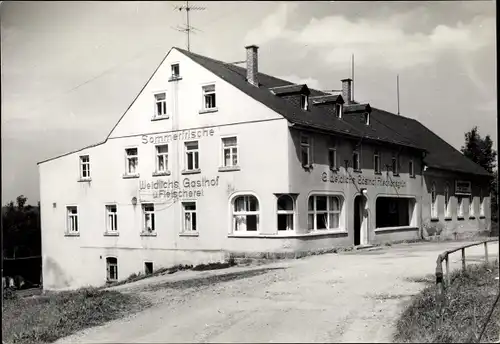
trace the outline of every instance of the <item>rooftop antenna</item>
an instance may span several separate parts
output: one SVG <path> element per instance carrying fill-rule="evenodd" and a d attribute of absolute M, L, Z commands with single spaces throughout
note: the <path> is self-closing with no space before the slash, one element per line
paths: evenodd
<path fill-rule="evenodd" d="M 354 54 L 352 54 L 351 71 L 352 86 L 351 89 L 351 98 L 353 102 L 354 100 L 354 68 Z"/>
<path fill-rule="evenodd" d="M 189 1 L 186 1 L 186 4 L 181 6 L 174 6 L 174 9 L 177 10 L 181 11 L 185 10 L 186 12 L 186 24 L 184 27 L 178 26 L 174 28 L 172 28 L 176 30 L 187 34 L 187 50 L 190 51 L 190 33 L 194 30 L 202 31 L 194 27 L 190 26 L 189 16 L 189 12 L 192 10 L 205 10 L 205 7 L 195 6 L 191 6 L 189 5 Z"/>
<path fill-rule="evenodd" d="M 400 108 L 399 91 L 399 74 L 397 74 L 397 114 L 400 115 Z"/>

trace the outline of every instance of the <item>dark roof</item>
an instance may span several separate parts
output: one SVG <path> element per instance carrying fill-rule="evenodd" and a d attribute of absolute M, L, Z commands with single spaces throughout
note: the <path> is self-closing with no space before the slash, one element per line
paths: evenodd
<path fill-rule="evenodd" d="M 272 94 L 268 89 L 284 86 L 291 86 L 290 89 L 298 88 L 303 86 L 262 73 L 258 73 L 259 88 L 246 82 L 246 69 L 241 67 L 229 64 L 184 50 L 185 49 L 175 48 L 199 64 L 245 93 L 283 116 L 292 123 L 306 128 L 317 129 L 340 134 L 390 143 L 420 149 L 427 152 L 424 162 L 428 167 L 479 175 L 490 175 L 487 171 L 466 157 L 426 127 L 416 120 L 371 107 L 370 125 L 366 125 L 359 115 L 351 112 L 363 111 L 369 108 L 369 104 L 360 104 L 356 103 L 346 106 L 344 118 L 338 119 L 334 114 L 334 103 L 327 103 L 321 106 L 313 106 L 308 110 L 299 109 L 283 99 Z M 314 97 L 321 97 L 327 99 L 331 99 L 342 96 L 330 94 L 309 88 L 311 98 L 314 104 Z"/>
<path fill-rule="evenodd" d="M 359 104 L 358 103 L 354 104 L 344 105 L 344 113 L 361 112 L 370 112 L 371 110 L 371 108 L 369 104 Z"/>
<path fill-rule="evenodd" d="M 276 95 L 294 94 L 310 94 L 309 88 L 305 84 L 301 84 L 297 85 L 293 84 L 294 85 L 288 85 L 269 88 L 270 91 Z"/>
<path fill-rule="evenodd" d="M 344 101 L 341 95 L 333 95 L 329 94 L 327 95 L 311 97 L 310 98 L 310 99 L 313 105 L 317 105 L 329 103 L 344 103 Z"/>

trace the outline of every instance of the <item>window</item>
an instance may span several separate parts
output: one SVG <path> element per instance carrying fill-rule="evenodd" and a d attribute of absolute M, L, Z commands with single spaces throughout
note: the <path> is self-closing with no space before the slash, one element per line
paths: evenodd
<path fill-rule="evenodd" d="M 409 176 L 411 177 L 415 177 L 414 167 L 414 163 L 412 159 L 409 162 Z"/>
<path fill-rule="evenodd" d="M 148 233 L 154 233 L 155 231 L 155 219 L 154 204 L 143 204 L 142 209 L 143 209 L 144 223 L 143 232 Z"/>
<path fill-rule="evenodd" d="M 353 152 L 353 170 L 356 171 L 360 171 L 360 156 L 359 151 L 355 150 Z"/>
<path fill-rule="evenodd" d="M 449 187 L 450 186 L 446 185 L 444 191 L 444 208 L 445 218 L 450 218 L 449 205 L 449 197 L 450 199 L 449 192 Z"/>
<path fill-rule="evenodd" d="M 83 155 L 81 156 L 80 157 L 80 178 L 83 179 L 90 179 L 90 160 L 89 155 Z"/>
<path fill-rule="evenodd" d="M 336 115 L 338 119 L 342 118 L 343 109 L 342 104 L 337 104 L 335 105 Z"/>
<path fill-rule="evenodd" d="M 251 231 L 254 232 L 258 230 L 259 220 L 259 206 L 258 201 L 256 197 L 252 195 L 246 195 L 242 196 L 239 196 L 234 199 L 233 206 L 233 230 L 239 233 L 242 232 L 247 232 Z"/>
<path fill-rule="evenodd" d="M 167 115 L 166 98 L 166 93 L 164 92 L 162 93 L 155 94 L 155 117 L 162 117 Z"/>
<path fill-rule="evenodd" d="M 463 197 L 461 196 L 457 196 L 457 216 L 458 218 L 463 219 L 464 215 L 463 201 Z"/>
<path fill-rule="evenodd" d="M 483 193 L 483 189 L 481 189 L 480 192 L 480 217 L 484 217 L 485 215 L 485 199 Z"/>
<path fill-rule="evenodd" d="M 196 170 L 199 169 L 199 160 L 198 141 L 195 141 L 191 142 L 186 142 L 185 145 L 185 159 L 186 157 L 185 165 L 185 169 L 188 171 Z"/>
<path fill-rule="evenodd" d="M 339 228 L 341 207 L 341 201 L 339 197 L 335 196 L 325 196 L 315 195 L 309 197 L 308 204 L 308 230 L 316 230 L 337 229 Z"/>
<path fill-rule="evenodd" d="M 393 155 L 392 158 L 392 169 L 393 175 L 398 175 L 399 173 L 399 155 Z"/>
<path fill-rule="evenodd" d="M 182 203 L 183 209 L 183 231 L 186 232 L 196 232 L 197 228 L 196 207 L 196 203 L 194 202 L 184 202 Z"/>
<path fill-rule="evenodd" d="M 168 170 L 168 145 L 158 145 L 160 146 L 156 146 L 156 172 L 167 172 Z"/>
<path fill-rule="evenodd" d="M 437 204 L 437 200 L 436 189 L 435 185 L 433 182 L 431 189 L 431 218 L 436 219 L 434 218 L 438 218 Z"/>
<path fill-rule="evenodd" d="M 376 174 L 380 174 L 381 173 L 380 160 L 380 155 L 379 151 L 375 151 L 374 154 L 374 171 Z"/>
<path fill-rule="evenodd" d="M 301 95 L 301 108 L 304 110 L 308 110 L 308 96 L 306 95 Z"/>
<path fill-rule="evenodd" d="M 334 148 L 329 148 L 328 154 L 328 158 L 329 168 L 332 170 L 337 170 L 337 150 Z"/>
<path fill-rule="evenodd" d="M 416 218 L 415 205 L 416 203 L 414 198 L 394 197 L 378 197 L 376 200 L 375 210 L 376 222 L 376 228 L 399 227 L 406 227 L 411 225 L 416 222 Z"/>
<path fill-rule="evenodd" d="M 277 221 L 278 231 L 288 231 L 294 229 L 294 199 L 289 195 L 280 195 L 277 200 Z"/>
<path fill-rule="evenodd" d="M 153 262 L 145 262 L 145 275 L 149 275 L 153 273 Z"/>
<path fill-rule="evenodd" d="M 202 87 L 203 95 L 203 99 L 204 109 L 215 109 L 216 107 L 216 101 L 215 86 L 216 85 L 213 84 L 205 86 Z"/>
<path fill-rule="evenodd" d="M 311 140 L 309 136 L 305 135 L 301 135 L 301 160 L 302 166 L 310 166 L 311 164 Z"/>
<path fill-rule="evenodd" d="M 238 156 L 237 137 L 229 137 L 227 138 L 222 138 L 223 154 L 223 166 L 226 167 L 234 167 L 238 165 Z"/>
<path fill-rule="evenodd" d="M 78 214 L 77 207 L 75 206 L 68 206 L 67 209 L 67 232 L 70 234 L 78 233 L 79 232 L 78 225 Z"/>
<path fill-rule="evenodd" d="M 118 279 L 118 275 L 117 258 L 112 257 L 108 257 L 106 258 L 107 270 L 107 280 L 111 282 L 112 281 L 117 281 Z"/>
<path fill-rule="evenodd" d="M 474 197 L 471 195 L 469 195 L 469 218 L 474 218 L 475 216 L 474 201 Z"/>
<path fill-rule="evenodd" d="M 172 64 L 171 67 L 171 75 L 172 79 L 176 79 L 180 77 L 180 68 L 178 63 L 176 64 Z"/>
<path fill-rule="evenodd" d="M 115 205 L 107 205 L 106 207 L 107 231 L 110 232 L 117 232 L 117 206 Z"/>
<path fill-rule="evenodd" d="M 126 174 L 129 175 L 134 175 L 137 173 L 138 163 L 138 148 L 127 148 L 126 150 L 125 148 L 126 154 Z"/>
<path fill-rule="evenodd" d="M 370 116 L 368 112 L 365 112 L 364 115 L 364 123 L 367 125 L 371 124 L 370 123 Z"/>

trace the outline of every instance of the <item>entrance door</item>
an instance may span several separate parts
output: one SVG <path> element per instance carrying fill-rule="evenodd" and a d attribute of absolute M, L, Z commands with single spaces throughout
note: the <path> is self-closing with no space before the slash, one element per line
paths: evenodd
<path fill-rule="evenodd" d="M 355 246 L 367 244 L 367 220 L 365 208 L 366 202 L 366 197 L 359 195 L 355 197 L 354 204 L 354 244 Z"/>

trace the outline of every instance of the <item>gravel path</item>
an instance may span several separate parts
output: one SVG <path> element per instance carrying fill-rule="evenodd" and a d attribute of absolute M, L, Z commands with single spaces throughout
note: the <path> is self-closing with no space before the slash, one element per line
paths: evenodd
<path fill-rule="evenodd" d="M 148 279 L 114 288 L 125 292 L 140 293 L 154 302 L 153 307 L 124 319 L 117 320 L 100 327 L 89 329 L 58 341 L 57 343 L 97 343 L 236 342 L 391 342 L 395 321 L 410 298 L 425 286 L 425 279 L 432 281 L 437 255 L 446 250 L 466 243 L 448 243 L 403 244 L 378 250 L 339 254 L 330 254 L 253 267 L 237 267 L 221 270 L 201 272 L 186 271 Z M 478 263 L 484 251 L 483 247 L 467 249 L 467 256 L 471 258 L 471 263 Z M 490 259 L 498 258 L 498 243 L 489 244 Z M 459 253 L 451 259 L 451 268 L 460 268 Z"/>

